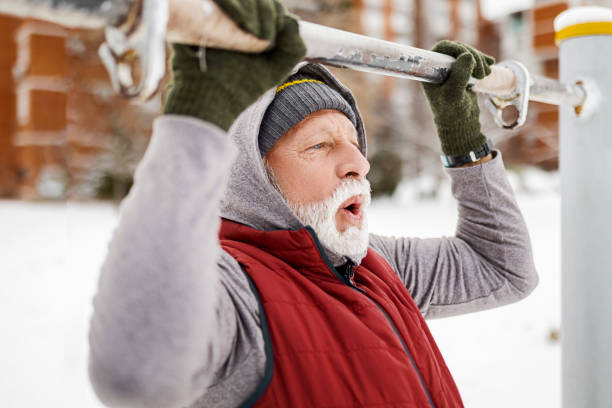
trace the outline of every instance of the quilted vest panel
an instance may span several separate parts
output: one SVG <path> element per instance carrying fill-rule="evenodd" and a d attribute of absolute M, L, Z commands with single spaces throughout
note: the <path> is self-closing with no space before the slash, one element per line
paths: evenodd
<path fill-rule="evenodd" d="M 261 231 L 227 220 L 222 220 L 220 239 L 222 248 L 237 260 L 248 275 L 260 300 L 263 310 L 262 324 L 269 337 L 267 341 L 272 355 L 267 358 L 271 376 L 265 379 L 256 393 L 248 402 L 265 407 L 462 407 L 461 398 L 450 373 L 417 306 L 391 266 L 371 248 L 362 262 L 354 271 L 354 280 L 348 281 L 329 264 L 315 234 L 310 227 L 298 230 Z"/>

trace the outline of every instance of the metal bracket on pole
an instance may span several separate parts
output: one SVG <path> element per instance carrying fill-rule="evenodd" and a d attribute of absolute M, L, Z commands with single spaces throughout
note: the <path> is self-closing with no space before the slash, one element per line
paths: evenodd
<path fill-rule="evenodd" d="M 509 60 L 498 63 L 497 65 L 508 69 L 514 73 L 516 80 L 514 89 L 510 94 L 501 96 L 489 95 L 485 103 L 486 106 L 493 115 L 498 126 L 507 129 L 512 129 L 521 126 L 525 123 L 527 116 L 531 84 L 532 86 L 530 75 L 525 66 L 517 61 Z M 511 106 L 516 110 L 512 121 L 508 122 L 504 119 L 503 114 L 504 110 Z"/>
<path fill-rule="evenodd" d="M 131 97 L 137 96 L 144 100 L 148 99 L 155 94 L 165 71 L 165 44 L 166 30 L 169 13 L 169 0 L 138 0 L 133 8 L 132 17 L 125 23 L 118 27 L 114 26 L 105 27 L 105 42 L 99 47 L 99 54 L 108 72 L 115 91 L 124 96 Z"/>

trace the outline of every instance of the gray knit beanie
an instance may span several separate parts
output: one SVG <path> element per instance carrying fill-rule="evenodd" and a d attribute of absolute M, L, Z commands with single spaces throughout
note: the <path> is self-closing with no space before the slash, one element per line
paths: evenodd
<path fill-rule="evenodd" d="M 356 126 L 356 115 L 346 100 L 335 90 L 320 80 L 300 74 L 296 74 L 291 76 L 277 88 L 275 98 L 266 110 L 261 124 L 258 138 L 261 157 L 264 157 L 277 141 L 293 127 L 309 115 L 317 111 L 325 109 L 334 109 L 344 113 L 354 126 Z"/>

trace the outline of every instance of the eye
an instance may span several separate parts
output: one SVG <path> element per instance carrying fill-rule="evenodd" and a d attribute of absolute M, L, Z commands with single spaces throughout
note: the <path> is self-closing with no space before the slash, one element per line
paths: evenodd
<path fill-rule="evenodd" d="M 319 150 L 323 148 L 325 144 L 326 143 L 320 142 L 322 143 L 318 143 L 310 147 L 310 149 Z"/>

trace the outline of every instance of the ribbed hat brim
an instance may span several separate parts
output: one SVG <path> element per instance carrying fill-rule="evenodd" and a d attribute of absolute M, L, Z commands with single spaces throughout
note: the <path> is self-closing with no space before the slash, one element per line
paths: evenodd
<path fill-rule="evenodd" d="M 320 110 L 329 109 L 334 109 L 344 113 L 351 122 L 356 126 L 356 115 L 346 100 L 336 91 L 318 80 L 297 74 L 290 77 L 281 85 L 277 89 L 277 93 L 274 100 L 269 106 L 263 118 L 259 135 L 259 148 L 262 158 L 283 135 L 309 115 Z"/>

